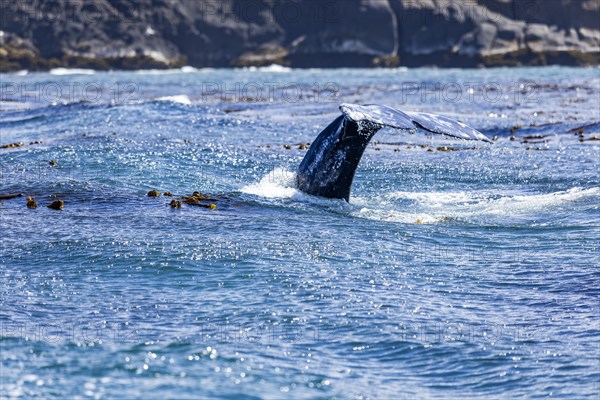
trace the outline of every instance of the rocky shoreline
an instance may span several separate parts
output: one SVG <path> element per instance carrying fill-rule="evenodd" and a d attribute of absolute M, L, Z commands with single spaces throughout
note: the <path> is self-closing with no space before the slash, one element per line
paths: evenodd
<path fill-rule="evenodd" d="M 152 68 L 176 68 L 186 65 L 197 67 L 236 67 L 278 64 L 298 68 L 433 66 L 456 67 L 484 67 L 530 65 L 600 65 L 600 3 L 596 0 L 428 0 L 190 0 L 97 0 L 93 2 L 32 0 L 25 2 L 0 2 L 0 72 L 24 70 L 42 71 L 57 67 L 130 70 Z"/>

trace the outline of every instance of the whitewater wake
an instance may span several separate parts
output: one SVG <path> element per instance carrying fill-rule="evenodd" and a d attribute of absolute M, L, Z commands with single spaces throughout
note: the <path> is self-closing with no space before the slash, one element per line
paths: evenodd
<path fill-rule="evenodd" d="M 535 215 L 540 212 L 557 210 L 578 201 L 591 198 L 597 198 L 600 204 L 600 188 L 585 188 L 575 187 L 568 190 L 548 193 L 525 193 L 489 190 L 442 192 L 438 191 L 418 192 L 396 191 L 375 196 L 353 196 L 345 209 L 353 216 L 363 218 L 404 223 L 433 224 L 457 219 L 466 220 L 488 216 L 511 217 Z M 277 168 L 270 172 L 258 181 L 242 188 L 241 192 L 269 199 L 287 199 L 297 202 L 309 203 L 319 206 L 339 208 L 343 200 L 320 198 L 303 193 L 295 187 L 295 172 Z"/>

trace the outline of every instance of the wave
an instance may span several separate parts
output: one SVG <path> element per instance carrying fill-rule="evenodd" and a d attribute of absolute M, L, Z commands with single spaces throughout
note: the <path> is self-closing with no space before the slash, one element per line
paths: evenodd
<path fill-rule="evenodd" d="M 504 193 L 504 195 L 492 192 L 393 192 L 385 196 L 389 199 L 405 199 L 412 200 L 429 209 L 438 209 L 450 206 L 458 210 L 467 212 L 475 208 L 486 214 L 501 215 L 511 215 L 517 213 L 525 213 L 542 210 L 589 197 L 600 196 L 600 188 L 581 188 L 577 187 L 570 190 L 541 194 L 531 194 L 527 195 L 519 194 L 512 195 Z"/>
<path fill-rule="evenodd" d="M 388 221 L 409 224 L 434 224 L 444 222 L 453 219 L 452 217 L 444 216 L 438 216 L 426 213 L 420 213 L 416 212 L 412 213 L 408 212 L 404 212 L 392 209 L 376 209 L 365 207 L 358 209 L 351 214 L 356 217 L 382 221 Z"/>
<path fill-rule="evenodd" d="M 66 68 L 54 68 L 48 72 L 52 75 L 62 76 L 67 75 L 92 75 L 96 73 L 96 71 L 91 69 Z"/>
<path fill-rule="evenodd" d="M 262 67 L 254 67 L 256 66 L 246 67 L 242 70 L 254 72 L 256 71 L 261 72 L 282 73 L 286 73 L 294 70 L 292 68 L 276 64 L 271 64 L 273 65 Z"/>
<path fill-rule="evenodd" d="M 317 206 L 326 207 L 337 209 L 348 209 L 352 208 L 344 200 L 336 199 L 329 199 L 310 195 L 298 190 L 295 186 L 296 174 L 283 168 L 276 168 L 257 182 L 246 186 L 241 189 L 242 193 L 250 194 L 268 199 L 288 199 L 297 202 L 312 204 Z"/>
<path fill-rule="evenodd" d="M 0 99 L 0 113 L 24 111 L 31 109 L 31 104 L 25 102 L 15 101 L 8 99 Z"/>
<path fill-rule="evenodd" d="M 276 168 L 258 182 L 245 186 L 240 190 L 244 193 L 255 195 L 266 198 L 291 198 L 299 192 L 295 187 L 294 182 L 295 178 L 295 174 L 283 168 Z"/>
<path fill-rule="evenodd" d="M 349 204 L 342 200 L 321 198 L 309 195 L 295 188 L 295 173 L 279 168 L 270 172 L 258 182 L 246 186 L 241 189 L 243 193 L 255 195 L 268 199 L 286 199 L 328 207 L 338 208 L 342 202 L 352 216 L 376 220 L 418 224 L 432 224 L 461 219 L 483 218 L 488 216 L 497 217 L 535 215 L 542 211 L 560 207 L 583 199 L 596 197 L 600 199 L 600 188 L 584 188 L 576 187 L 568 190 L 549 193 L 527 194 L 494 191 L 490 190 L 473 192 L 466 191 L 450 192 L 414 192 L 398 191 L 376 196 L 353 196 Z"/>
<path fill-rule="evenodd" d="M 202 71 L 201 72 L 214 70 L 211 68 L 204 68 L 200 69 L 190 66 L 184 66 L 184 67 L 173 69 L 144 69 L 135 71 L 134 74 L 139 75 L 168 75 L 186 73 L 194 73 Z"/>
<path fill-rule="evenodd" d="M 161 97 L 156 99 L 156 101 L 164 101 L 169 102 L 186 105 L 191 105 L 192 103 L 190 99 L 187 95 L 175 95 L 171 96 L 167 96 Z"/>
<path fill-rule="evenodd" d="M 409 70 L 409 68 L 408 67 L 400 66 L 399 67 L 391 68 L 381 68 L 380 70 L 383 72 L 397 73 L 400 72 L 408 72 Z"/>
<path fill-rule="evenodd" d="M 389 220 L 398 222 L 435 223 L 458 219 L 468 219 L 484 217 L 511 217 L 535 215 L 540 212 L 561 207 L 573 202 L 588 198 L 600 197 L 600 188 L 582 188 L 576 187 L 568 190 L 541 194 L 520 194 L 500 193 L 491 191 L 483 192 L 403 192 L 399 191 L 386 194 L 375 200 L 362 197 L 353 199 L 355 203 L 364 206 L 356 215 L 372 219 Z M 404 201 L 412 202 L 412 208 L 419 211 L 411 213 L 396 211 L 393 201 Z M 381 206 L 388 207 L 385 211 L 381 210 Z M 376 207 L 369 205 L 374 203 Z"/>

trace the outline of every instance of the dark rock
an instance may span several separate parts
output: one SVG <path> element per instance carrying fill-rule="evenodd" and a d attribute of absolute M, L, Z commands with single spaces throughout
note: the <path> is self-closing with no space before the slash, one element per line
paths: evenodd
<path fill-rule="evenodd" d="M 443 0 L 237 0 L 203 1 L 181 0 L 97 0 L 90 2 L 63 0 L 0 1 L 0 72 L 21 69 L 42 70 L 60 66 L 104 69 L 168 68 L 186 65 L 219 67 L 279 64 L 297 67 L 383 67 L 433 65 L 465 67 L 483 65 L 599 64 L 600 60 L 600 3 L 596 0 L 478 0 L 463 2 Z"/>
<path fill-rule="evenodd" d="M 288 50 L 279 46 L 265 45 L 254 51 L 248 51 L 240 55 L 237 59 L 233 61 L 233 65 L 237 67 L 254 66 L 268 66 L 274 64 L 285 65 L 289 64 L 288 58 L 289 54 Z"/>

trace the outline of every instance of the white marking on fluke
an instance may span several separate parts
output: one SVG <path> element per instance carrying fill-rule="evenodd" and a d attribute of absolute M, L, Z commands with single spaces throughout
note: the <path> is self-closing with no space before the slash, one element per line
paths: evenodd
<path fill-rule="evenodd" d="M 414 132 L 417 127 L 437 134 L 441 134 L 466 140 L 477 140 L 492 143 L 485 135 L 461 122 L 439 115 L 427 113 L 409 112 L 404 112 L 385 105 L 369 105 L 341 104 L 340 109 L 345 117 L 355 122 L 368 121 L 386 127 L 390 127 L 398 129 L 408 129 Z"/>

